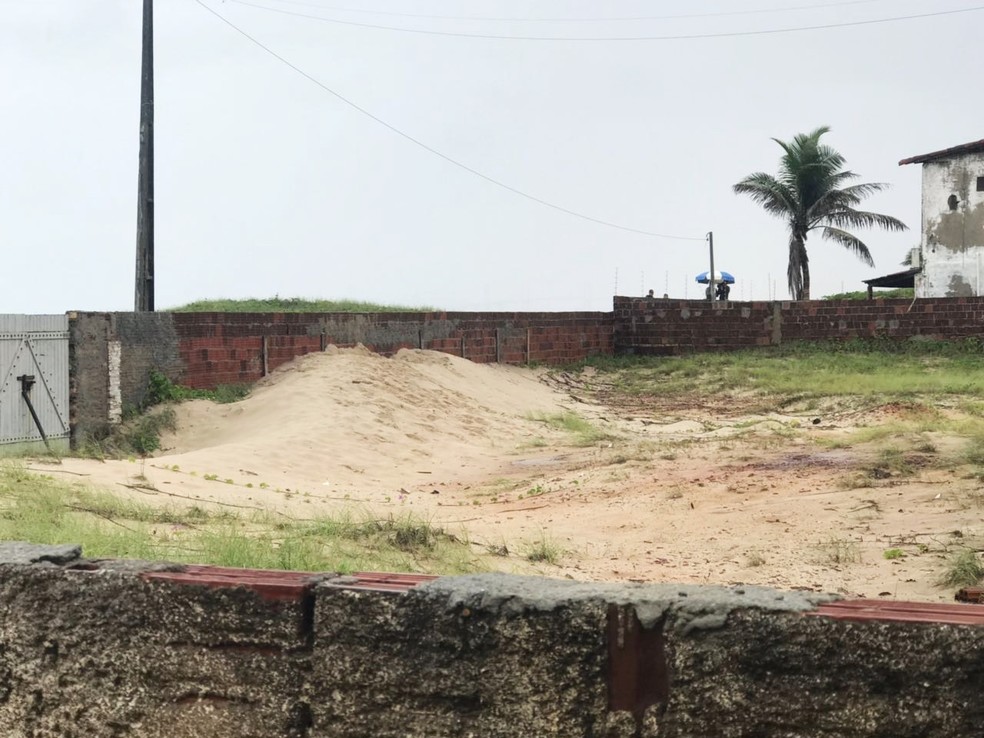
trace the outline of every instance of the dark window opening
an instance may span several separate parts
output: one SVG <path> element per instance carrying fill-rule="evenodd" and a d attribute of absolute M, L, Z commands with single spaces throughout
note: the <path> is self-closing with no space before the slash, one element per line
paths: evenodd
<path fill-rule="evenodd" d="M 982 176 L 977 178 L 976 185 L 976 190 L 979 192 L 984 192 L 984 176 Z"/>
<path fill-rule="evenodd" d="M 950 210 L 952 211 L 956 210 L 959 202 L 958 198 L 953 194 L 948 197 L 947 203 Z"/>

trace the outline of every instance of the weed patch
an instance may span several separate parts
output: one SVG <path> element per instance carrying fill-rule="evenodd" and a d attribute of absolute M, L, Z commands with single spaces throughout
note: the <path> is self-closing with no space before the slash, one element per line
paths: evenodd
<path fill-rule="evenodd" d="M 309 299 L 297 297 L 282 298 L 278 295 L 270 298 L 222 299 L 204 299 L 169 309 L 173 312 L 344 312 L 366 312 L 370 313 L 389 312 L 439 312 L 436 308 L 428 306 L 418 306 L 386 305 L 369 302 L 346 299 L 333 300 L 319 299 Z"/>
<path fill-rule="evenodd" d="M 552 565 L 557 565 L 562 557 L 564 552 L 562 548 L 554 541 L 548 538 L 545 534 L 541 534 L 540 538 L 536 540 L 526 542 L 524 549 L 525 558 L 532 563 L 546 563 Z"/>
<path fill-rule="evenodd" d="M 576 446 L 588 446 L 603 441 L 614 440 L 618 437 L 604 431 L 577 414 L 572 412 L 565 412 L 556 414 L 530 414 L 529 419 L 543 423 L 554 429 L 565 431 L 574 437 Z"/>
<path fill-rule="evenodd" d="M 321 571 L 391 570 L 442 573 L 468 573 L 488 568 L 472 552 L 468 543 L 425 521 L 408 516 L 381 520 L 349 512 L 302 521 L 269 514 L 240 515 L 224 510 L 216 512 L 197 506 L 186 508 L 159 508 L 30 472 L 16 464 L 0 465 L 0 539 L 29 541 L 39 543 L 80 543 L 88 557 L 132 558 L 243 567 Z"/>
<path fill-rule="evenodd" d="M 821 553 L 824 560 L 828 563 L 837 565 L 861 563 L 861 553 L 860 546 L 857 542 L 846 539 L 831 538 L 826 541 L 820 543 L 817 547 Z"/>
<path fill-rule="evenodd" d="M 965 549 L 951 556 L 943 573 L 936 582 L 941 587 L 957 587 L 974 586 L 984 580 L 984 566 L 975 551 Z"/>

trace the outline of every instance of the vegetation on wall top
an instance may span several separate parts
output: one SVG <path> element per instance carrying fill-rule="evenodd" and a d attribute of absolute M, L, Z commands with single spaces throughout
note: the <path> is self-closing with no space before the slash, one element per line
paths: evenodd
<path fill-rule="evenodd" d="M 170 309 L 171 312 L 338 312 L 439 312 L 437 308 L 426 306 L 385 305 L 368 302 L 345 299 L 336 300 L 310 299 L 296 297 L 282 298 L 278 295 L 270 298 L 216 299 L 203 299 Z"/>
<path fill-rule="evenodd" d="M 895 288 L 897 289 L 878 290 L 874 291 L 873 296 L 876 299 L 914 299 L 914 288 Z M 824 300 L 868 300 L 868 295 L 866 290 L 852 291 L 832 294 L 821 297 Z"/>

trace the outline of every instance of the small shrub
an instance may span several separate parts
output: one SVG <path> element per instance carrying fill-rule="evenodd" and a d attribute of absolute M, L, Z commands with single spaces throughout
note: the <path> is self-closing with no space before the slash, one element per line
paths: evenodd
<path fill-rule="evenodd" d="M 905 552 L 899 548 L 888 548 L 883 553 L 883 557 L 887 560 L 893 560 L 902 558 L 905 556 Z"/>
<path fill-rule="evenodd" d="M 758 552 L 749 552 L 746 556 L 745 563 L 747 567 L 752 568 L 763 566 L 766 562 L 766 560 L 762 554 Z"/>
<path fill-rule="evenodd" d="M 549 539 L 545 535 L 541 535 L 539 540 L 526 543 L 525 558 L 532 563 L 546 563 L 552 565 L 557 565 L 563 555 L 563 549 L 555 542 Z"/>
<path fill-rule="evenodd" d="M 978 585 L 984 578 L 984 566 L 975 552 L 967 548 L 951 556 L 946 569 L 937 581 L 939 587 L 962 587 Z"/>
<path fill-rule="evenodd" d="M 861 553 L 859 543 L 846 539 L 841 539 L 831 538 L 817 545 L 824 557 L 830 564 L 847 564 L 860 563 L 861 559 Z"/>
<path fill-rule="evenodd" d="M 82 455 L 100 458 L 107 456 L 119 458 L 132 455 L 147 456 L 161 448 L 161 435 L 176 430 L 176 414 L 172 408 L 165 407 L 148 412 L 126 421 L 116 428 L 105 439 L 88 441 L 80 451 Z"/>
<path fill-rule="evenodd" d="M 194 389 L 173 383 L 168 377 L 159 371 L 153 370 L 149 374 L 147 394 L 144 407 L 195 399 L 204 399 L 223 404 L 236 402 L 245 398 L 250 392 L 250 386 L 245 384 L 221 385 L 212 390 L 204 389 Z"/>

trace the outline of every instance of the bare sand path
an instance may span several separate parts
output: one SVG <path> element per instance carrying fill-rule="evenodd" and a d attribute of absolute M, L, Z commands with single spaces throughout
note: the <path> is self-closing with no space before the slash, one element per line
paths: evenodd
<path fill-rule="evenodd" d="M 947 600 L 953 593 L 934 586 L 948 549 L 984 534 L 984 507 L 979 503 L 978 482 L 936 468 L 903 479 L 861 480 L 858 472 L 871 462 L 861 450 L 839 449 L 831 440 L 883 418 L 843 413 L 826 418 L 717 412 L 684 403 L 633 409 L 605 405 L 568 378 L 548 377 L 545 371 L 473 363 L 441 353 L 408 350 L 388 359 L 361 349 L 330 350 L 292 362 L 258 384 L 248 399 L 225 406 L 199 400 L 178 405 L 178 432 L 164 439 L 164 452 L 145 460 L 101 462 L 66 458 L 61 469 L 81 474 L 89 484 L 163 505 L 211 505 L 279 511 L 299 518 L 356 506 L 380 515 L 412 513 L 510 556 L 488 558 L 490 566 L 519 572 L 532 569 L 522 555 L 527 546 L 546 541 L 565 551 L 558 564 L 535 567 L 547 575 L 599 580 L 753 583 L 885 598 Z M 546 421 L 573 412 L 588 420 L 596 433 L 585 438 Z M 884 557 L 892 547 L 905 553 L 898 558 Z"/>

